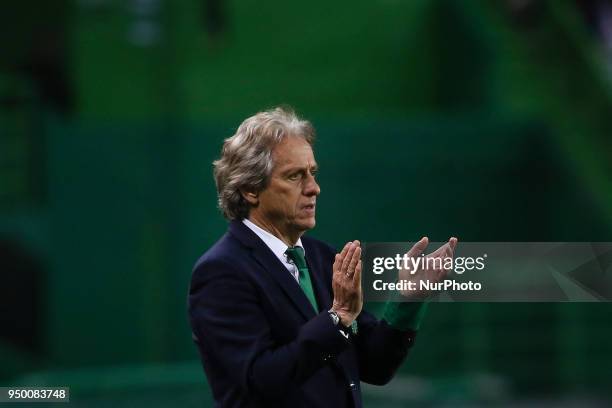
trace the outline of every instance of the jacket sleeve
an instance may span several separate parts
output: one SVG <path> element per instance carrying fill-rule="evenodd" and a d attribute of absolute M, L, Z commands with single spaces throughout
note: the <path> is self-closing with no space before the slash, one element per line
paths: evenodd
<path fill-rule="evenodd" d="M 355 344 L 361 381 L 376 385 L 384 385 L 390 381 L 407 356 L 409 350 L 413 344 L 416 334 L 414 330 L 399 330 L 391 326 L 384 320 L 379 320 L 366 311 L 362 311 L 358 319 L 359 333 L 353 340 Z"/>
<path fill-rule="evenodd" d="M 400 302 L 390 302 L 385 309 L 385 316 L 380 320 L 363 309 L 357 320 L 358 334 L 351 337 L 359 368 L 360 380 L 375 385 L 384 385 L 390 381 L 406 358 L 416 336 L 416 330 L 425 310 L 418 304 L 412 304 Z M 326 256 L 330 265 L 333 264 L 334 256 L 337 251 L 331 247 L 327 246 Z M 330 267 L 328 279 L 332 279 Z"/>
<path fill-rule="evenodd" d="M 337 330 L 326 312 L 317 315 L 301 327 L 296 338 L 292 341 L 285 344 L 278 344 L 272 335 L 269 323 L 259 299 L 257 290 L 244 274 L 239 272 L 234 264 L 223 260 L 202 261 L 195 269 L 189 294 L 189 311 L 191 327 L 203 352 L 209 355 L 217 356 L 225 371 L 229 375 L 248 392 L 264 398 L 280 398 L 292 387 L 305 381 L 336 355 L 348 347 L 348 342 Z"/>

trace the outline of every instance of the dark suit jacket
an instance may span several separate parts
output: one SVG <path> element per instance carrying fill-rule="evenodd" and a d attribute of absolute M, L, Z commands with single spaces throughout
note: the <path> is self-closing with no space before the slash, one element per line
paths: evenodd
<path fill-rule="evenodd" d="M 194 268 L 189 294 L 189 315 L 194 337 L 217 407 L 361 407 L 360 381 L 380 385 L 388 382 L 404 359 L 416 333 L 399 331 L 363 310 L 358 319 L 359 333 L 347 339 L 337 330 L 327 312 L 332 306 L 332 269 L 335 253 L 333 248 L 315 239 L 301 237 L 320 311 L 318 315 L 291 274 L 259 237 L 240 221 L 232 221 L 225 235 L 199 259 Z"/>

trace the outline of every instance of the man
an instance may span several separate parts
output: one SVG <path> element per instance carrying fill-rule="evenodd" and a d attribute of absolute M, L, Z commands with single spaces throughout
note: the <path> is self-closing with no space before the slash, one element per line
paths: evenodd
<path fill-rule="evenodd" d="M 314 130 L 310 123 L 299 118 L 291 111 L 278 108 L 251 116 L 241 124 L 235 135 L 225 141 L 220 159 L 213 163 L 220 208 L 230 221 L 228 232 L 198 260 L 194 269 L 189 295 L 189 314 L 194 337 L 217 407 L 361 407 L 360 381 L 381 385 L 388 382 L 403 361 L 413 341 L 425 306 L 419 302 L 390 302 L 381 321 L 362 309 L 360 242 L 348 242 L 338 255 L 332 247 L 302 234 L 315 227 L 315 214 L 320 188 L 316 180 L 317 166 L 312 149 Z M 406 278 L 426 277 L 431 280 L 443 280 L 446 270 L 420 270 Z M 452 256 L 457 239 L 451 238 L 448 243 L 429 256 L 438 257 Z M 422 238 L 409 252 L 409 256 L 419 256 L 428 244 L 427 238 Z"/>

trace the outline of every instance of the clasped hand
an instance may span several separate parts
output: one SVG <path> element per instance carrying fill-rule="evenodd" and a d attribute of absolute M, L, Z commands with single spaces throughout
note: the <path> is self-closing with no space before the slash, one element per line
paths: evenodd
<path fill-rule="evenodd" d="M 362 267 L 360 242 L 356 240 L 346 244 L 340 253 L 336 254 L 333 269 L 332 285 L 334 296 L 332 308 L 339 316 L 343 325 L 347 328 L 355 320 L 361 311 L 363 304 L 363 294 L 361 284 L 361 277 Z M 440 262 L 423 262 L 415 271 L 408 268 L 399 269 L 398 279 L 415 282 L 423 281 L 427 281 L 431 283 L 443 281 L 449 272 L 444 268 L 445 258 L 452 258 L 458 241 L 456 237 L 451 237 L 447 243 L 423 258 L 428 259 L 440 259 Z M 405 254 L 411 258 L 419 258 L 429 243 L 428 237 L 423 237 Z M 405 290 L 400 293 L 410 300 L 422 300 L 431 295 L 430 291 L 419 289 L 415 290 Z"/>
<path fill-rule="evenodd" d="M 398 277 L 399 281 L 415 282 L 413 283 L 414 290 L 404 290 L 400 293 L 405 297 L 411 300 L 424 300 L 432 294 L 432 291 L 421 289 L 420 281 L 427 281 L 431 284 L 444 281 L 449 271 L 444 267 L 448 258 L 452 259 L 458 241 L 456 237 L 451 237 L 448 242 L 430 254 L 423 257 L 421 262 L 417 268 L 413 270 L 411 267 L 399 269 Z M 406 254 L 408 258 L 418 258 L 426 248 L 429 242 L 428 237 L 422 237 Z"/>

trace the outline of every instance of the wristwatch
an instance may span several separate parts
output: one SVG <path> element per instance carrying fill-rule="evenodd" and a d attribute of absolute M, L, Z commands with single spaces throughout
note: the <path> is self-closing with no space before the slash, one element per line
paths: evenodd
<path fill-rule="evenodd" d="M 331 318 L 334 325 L 338 327 L 341 332 L 348 338 L 348 335 L 352 333 L 352 334 L 356 334 L 357 332 L 356 328 L 357 324 L 355 320 L 352 325 L 348 327 L 345 327 L 341 322 L 340 316 L 334 311 L 331 308 L 328 312 L 330 317 Z"/>
<path fill-rule="evenodd" d="M 341 325 L 341 320 L 338 314 L 334 311 L 330 309 L 328 312 L 332 321 L 335 327 L 336 326 Z"/>

